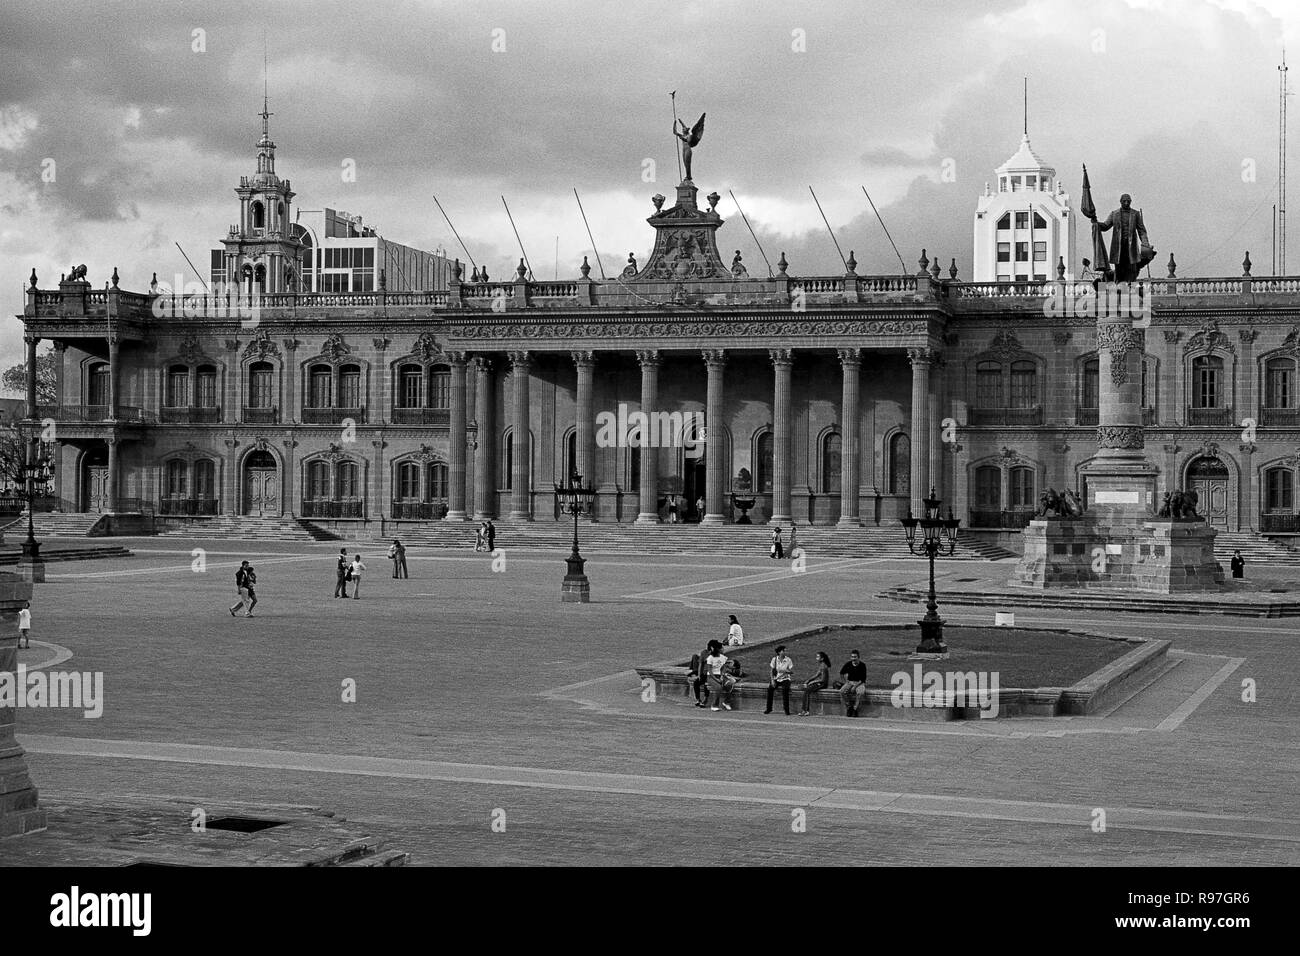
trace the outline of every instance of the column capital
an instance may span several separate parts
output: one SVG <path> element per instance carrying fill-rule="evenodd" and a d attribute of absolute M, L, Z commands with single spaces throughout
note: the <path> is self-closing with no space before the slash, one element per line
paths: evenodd
<path fill-rule="evenodd" d="M 768 349 L 770 360 L 774 366 L 788 366 L 793 364 L 793 349 L 786 348 Z"/>
<path fill-rule="evenodd" d="M 372 341 L 374 348 L 378 351 L 386 351 L 392 340 L 386 337 L 373 337 Z"/>
<path fill-rule="evenodd" d="M 655 367 L 661 364 L 662 357 L 660 351 L 652 349 L 650 350 L 637 350 L 636 353 L 637 360 L 642 367 Z"/>
<path fill-rule="evenodd" d="M 594 367 L 595 361 L 595 352 L 591 350 L 575 350 L 570 352 L 571 360 L 579 367 Z"/>
<path fill-rule="evenodd" d="M 486 355 L 479 354 L 472 357 L 472 361 L 477 372 L 481 374 L 486 373 L 490 373 L 494 367 L 494 362 L 492 358 Z"/>
<path fill-rule="evenodd" d="M 450 351 L 445 353 L 447 358 L 451 364 L 463 367 L 468 363 L 469 355 L 466 351 Z"/>
<path fill-rule="evenodd" d="M 55 341 L 52 345 L 54 351 L 61 353 L 65 352 L 68 347 L 67 343 L 63 341 Z"/>
<path fill-rule="evenodd" d="M 530 352 L 526 351 L 510 351 L 507 355 L 513 369 L 526 369 L 531 365 L 532 359 Z"/>
<path fill-rule="evenodd" d="M 848 349 L 838 349 L 837 352 L 839 360 L 842 366 L 856 365 L 860 366 L 861 362 L 861 348 L 850 348 Z"/>
<path fill-rule="evenodd" d="M 281 340 L 286 351 L 293 352 L 302 343 L 295 338 L 291 337 Z"/>
<path fill-rule="evenodd" d="M 24 334 L 24 343 L 30 348 L 36 346 L 40 341 L 40 337 L 33 334 Z"/>
<path fill-rule="evenodd" d="M 914 366 L 927 365 L 933 364 L 939 354 L 935 350 L 928 348 L 909 348 L 907 352 L 910 363 Z"/>
<path fill-rule="evenodd" d="M 702 351 L 702 357 L 707 367 L 712 368 L 725 366 L 727 359 L 726 351 L 722 349 L 707 349 Z"/>

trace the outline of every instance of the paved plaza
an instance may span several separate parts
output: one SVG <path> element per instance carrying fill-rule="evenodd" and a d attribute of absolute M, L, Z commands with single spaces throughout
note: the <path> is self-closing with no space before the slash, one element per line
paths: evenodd
<path fill-rule="evenodd" d="M 20 710 L 17 729 L 45 805 L 104 808 L 115 800 L 201 807 L 223 804 L 318 807 L 364 827 L 420 864 L 808 863 L 999 864 L 1294 864 L 1300 861 L 1294 715 L 1300 666 L 1293 621 L 1039 610 L 1030 598 L 1015 610 L 1017 623 L 1172 639 L 1169 667 L 1127 700 L 1093 717 L 934 722 L 702 712 L 675 694 L 646 702 L 633 665 L 692 655 L 736 613 L 752 642 L 826 623 L 907 623 L 919 608 L 876 598 L 886 588 L 923 582 L 924 563 L 810 558 L 801 573 L 761 555 L 750 557 L 588 555 L 593 601 L 588 606 L 559 603 L 564 547 L 559 532 L 554 553 L 504 548 L 504 571 L 481 553 L 410 549 L 410 580 L 394 581 L 379 548 L 360 545 L 369 569 L 359 601 L 333 599 L 335 544 L 133 539 L 134 556 L 54 566 L 35 594 L 33 641 L 21 664 L 104 673 L 104 712 L 97 720 L 69 710 Z M 95 862 L 94 849 L 62 841 L 57 809 L 48 832 L 2 844 L 0 863 Z M 260 603 L 252 620 L 230 618 L 234 569 L 243 557 L 257 566 Z M 978 577 L 1001 587 L 1010 563 L 938 563 L 939 580 Z M 993 608 L 944 608 L 949 621 L 988 625 Z M 1294 572 L 1277 572 L 1276 587 L 1300 587 Z M 1245 679 L 1256 681 L 1257 701 L 1242 702 Z M 194 571 L 194 548 L 204 548 L 205 571 Z M 806 813 L 806 833 L 791 827 L 799 809 Z M 348 680 L 356 681 L 355 703 L 342 700 Z M 1094 829 L 1097 809 L 1106 811 L 1106 831 Z"/>

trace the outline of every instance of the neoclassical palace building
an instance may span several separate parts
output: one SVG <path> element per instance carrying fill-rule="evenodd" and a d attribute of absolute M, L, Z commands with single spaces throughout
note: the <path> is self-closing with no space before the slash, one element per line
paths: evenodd
<path fill-rule="evenodd" d="M 683 519 L 726 524 L 740 517 L 732 497 L 754 498 L 753 519 L 854 527 L 894 521 L 932 487 L 972 529 L 1023 527 L 1046 488 L 1086 490 L 1080 473 L 1095 451 L 1099 389 L 1095 318 L 1059 255 L 1046 281 L 970 282 L 923 251 L 913 274 L 859 275 L 851 255 L 845 275 L 801 277 L 781 254 L 775 275 L 754 275 L 728 248 L 715 192 L 704 199 L 690 180 L 651 200 L 648 256 L 608 279 L 593 278 L 586 259 L 572 280 L 531 281 L 523 268 L 505 280 L 472 281 L 456 263 L 445 289 L 390 291 L 380 276 L 374 291 L 253 291 L 245 297 L 157 295 L 71 280 L 44 289 L 32 274 L 23 312 L 30 369 L 40 340 L 52 341 L 58 366 L 58 404 L 40 407 L 29 389 L 29 418 L 54 424 L 58 455 L 56 495 L 68 511 L 157 514 L 191 522 L 212 515 L 293 516 L 363 534 L 403 522 L 460 521 L 484 516 L 554 521 L 554 484 L 575 473 L 597 490 L 596 521 L 625 523 L 665 521 L 671 505 Z M 1300 278 L 1178 278 L 1171 260 L 1168 277 L 1143 279 L 1145 450 L 1163 488 L 1196 487 L 1211 524 L 1228 531 L 1297 532 L 1296 483 L 1300 460 Z M 703 412 L 704 434 L 658 434 L 653 447 L 598 431 L 597 421 L 622 409 L 667 422 Z M 224 240 L 230 256 L 276 251 L 235 234 Z M 283 189 L 272 222 L 291 218 Z M 265 275 L 286 275 L 280 259 Z M 248 271 L 233 257 L 224 268 Z"/>

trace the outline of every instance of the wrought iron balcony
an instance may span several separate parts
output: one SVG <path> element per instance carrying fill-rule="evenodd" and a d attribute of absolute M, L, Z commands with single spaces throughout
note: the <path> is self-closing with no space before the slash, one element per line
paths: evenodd
<path fill-rule="evenodd" d="M 221 418 L 221 408 L 214 406 L 175 406 L 160 408 L 160 421 L 165 424 L 209 424 L 218 423 Z"/>
<path fill-rule="evenodd" d="M 1187 410 L 1187 425 L 1192 426 L 1232 426 L 1234 422 L 1232 409 L 1227 407 L 1217 408 L 1201 408 L 1189 406 Z"/>
<path fill-rule="evenodd" d="M 448 511 L 447 503 L 443 501 L 422 502 L 418 501 L 391 501 L 391 508 L 392 520 L 438 520 L 444 517 Z"/>
<path fill-rule="evenodd" d="M 1300 533 L 1300 514 L 1288 513 L 1271 513 L 1265 512 L 1260 515 L 1260 530 L 1265 533 Z"/>
<path fill-rule="evenodd" d="M 1043 412 L 1042 405 L 1028 407 L 1010 407 L 980 408 L 972 407 L 969 411 L 969 426 L 1018 426 L 1041 425 L 1043 421 Z"/>
<path fill-rule="evenodd" d="M 278 407 L 255 407 L 243 406 L 242 411 L 242 421 L 246 424 L 274 424 L 278 422 Z"/>
<path fill-rule="evenodd" d="M 969 512 L 969 527 L 978 528 L 1017 530 L 1027 527 L 1034 514 L 1034 509 L 993 510 L 973 509 Z"/>
<path fill-rule="evenodd" d="M 442 408 L 424 408 L 392 407 L 391 421 L 393 424 L 412 425 L 449 425 L 450 417 L 450 409 Z"/>
<path fill-rule="evenodd" d="M 345 408 L 324 408 L 304 407 L 301 412 L 301 417 L 303 424 L 342 424 L 346 418 L 357 424 L 364 423 L 366 419 L 366 411 L 365 407 Z"/>
<path fill-rule="evenodd" d="M 301 506 L 301 515 L 305 518 L 364 518 L 364 501 L 360 499 L 344 499 L 340 500 L 324 499 L 309 499 L 302 499 Z"/>
<path fill-rule="evenodd" d="M 173 496 L 160 498 L 158 505 L 158 514 L 164 516 L 216 516 L 219 512 L 219 499 L 213 498 L 192 498 Z"/>
<path fill-rule="evenodd" d="M 40 419 L 52 419 L 58 422 L 81 423 L 90 424 L 107 423 L 112 421 L 142 423 L 149 420 L 149 416 L 139 407 L 122 405 L 118 405 L 116 419 L 111 418 L 110 405 L 102 404 L 92 405 L 38 405 L 36 409 L 36 417 Z"/>
<path fill-rule="evenodd" d="M 1300 427 L 1300 408 L 1270 408 L 1266 407 L 1260 409 L 1260 425 L 1268 427 Z"/>

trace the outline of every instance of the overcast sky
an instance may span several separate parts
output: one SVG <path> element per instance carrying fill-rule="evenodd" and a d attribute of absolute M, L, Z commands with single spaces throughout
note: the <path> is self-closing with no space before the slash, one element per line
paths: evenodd
<path fill-rule="evenodd" d="M 21 287 L 34 267 L 45 289 L 73 264 L 85 263 L 96 288 L 118 267 L 124 289 L 146 290 L 151 274 L 193 278 L 173 243 L 180 242 L 200 269 L 237 214 L 237 178 L 253 172 L 260 125 L 265 30 L 277 173 L 291 180 L 301 209 L 329 206 L 362 215 L 388 239 L 462 254 L 432 200 L 437 194 L 475 258 L 496 278 L 510 274 L 520 255 L 499 197 L 506 196 L 538 278 L 559 277 L 574 276 L 584 254 L 597 263 L 572 194 L 579 188 L 606 271 L 617 273 L 630 250 L 643 262 L 652 238 L 650 196 L 677 183 L 670 90 L 688 124 L 707 110 L 706 132 L 693 160 L 700 195 L 719 191 L 723 250 L 741 249 L 752 273 L 763 274 L 762 260 L 727 193 L 733 189 L 773 261 L 784 250 L 793 275 L 835 274 L 844 271 L 807 190 L 812 184 L 846 253 L 855 250 L 860 273 L 895 273 L 899 265 L 859 188 L 867 186 L 912 272 L 923 246 L 970 278 L 973 207 L 994 169 L 1017 149 L 1022 129 L 1022 77 L 1029 76 L 1029 132 L 1036 153 L 1055 167 L 1077 204 L 1081 163 L 1087 163 L 1099 210 L 1131 191 L 1163 264 L 1172 250 L 1182 275 L 1237 275 L 1247 248 L 1259 275 L 1269 271 L 1278 174 L 1278 65 L 1286 42 L 1300 68 L 1300 8 L 1290 0 L 1030 0 L 1026 2 L 751 2 L 504 0 L 500 2 L 75 2 L 4 0 L 0 35 L 0 312 L 22 312 Z M 21 360 L 21 322 L 0 320 L 0 368 Z M 1292 190 L 1298 219 L 1288 272 L 1300 273 L 1300 185 Z M 346 162 L 355 163 L 355 182 L 343 181 Z"/>

